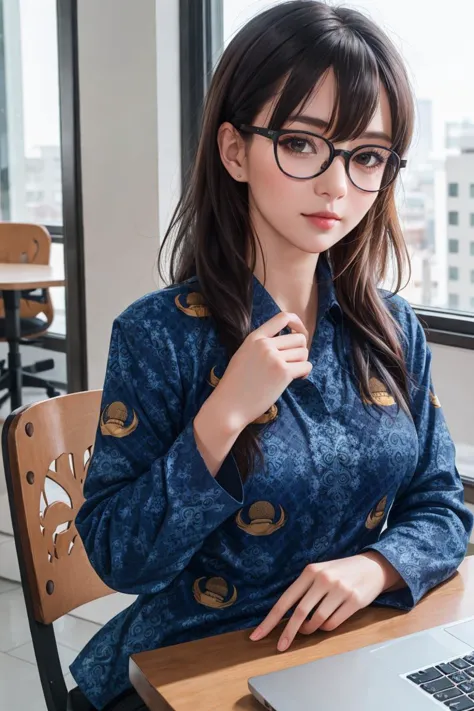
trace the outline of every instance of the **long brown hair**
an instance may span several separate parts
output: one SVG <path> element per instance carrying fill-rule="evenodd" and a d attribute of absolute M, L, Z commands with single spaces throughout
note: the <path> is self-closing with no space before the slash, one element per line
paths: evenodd
<path fill-rule="evenodd" d="M 414 107 L 412 93 L 402 59 L 388 37 L 371 21 L 357 11 L 310 0 L 292 0 L 273 7 L 254 18 L 241 29 L 226 48 L 214 73 L 205 104 L 200 140 L 193 168 L 160 250 L 160 273 L 163 278 L 164 251 L 170 236 L 175 237 L 170 255 L 169 280 L 173 285 L 197 275 L 203 296 L 216 323 L 220 339 L 231 358 L 251 331 L 252 279 L 259 242 L 250 222 L 247 185 L 234 180 L 222 164 L 217 145 L 218 128 L 224 122 L 251 124 L 262 107 L 279 91 L 279 96 L 269 123 L 269 128 L 280 128 L 299 105 L 308 100 L 316 84 L 331 67 L 335 72 L 339 98 L 328 129 L 333 141 L 347 141 L 360 135 L 369 123 L 378 103 L 381 82 L 387 91 L 391 111 L 393 149 L 403 157 L 412 139 Z M 395 205 L 395 189 L 393 185 L 378 195 L 372 207 L 360 224 L 326 252 L 333 271 L 336 294 L 351 333 L 354 376 L 364 398 L 377 406 L 369 388 L 369 378 L 374 375 L 383 381 L 401 408 L 409 414 L 408 376 L 398 323 L 383 303 L 376 287 L 396 265 L 396 293 L 400 289 L 404 270 L 409 260 Z M 260 452 L 257 429 L 250 425 L 240 435 L 233 448 L 243 477 L 252 471 Z"/>

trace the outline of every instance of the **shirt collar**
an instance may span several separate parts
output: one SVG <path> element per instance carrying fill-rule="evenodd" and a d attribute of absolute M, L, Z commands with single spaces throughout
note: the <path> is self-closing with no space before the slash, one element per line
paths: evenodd
<path fill-rule="evenodd" d="M 328 312 L 337 319 L 341 317 L 343 312 L 337 299 L 333 278 L 332 268 L 326 255 L 323 253 L 319 255 L 316 271 L 316 276 L 318 287 L 318 315 L 317 324 Z M 254 329 L 257 328 L 277 314 L 282 310 L 260 281 L 253 275 L 253 292 L 252 325 Z"/>

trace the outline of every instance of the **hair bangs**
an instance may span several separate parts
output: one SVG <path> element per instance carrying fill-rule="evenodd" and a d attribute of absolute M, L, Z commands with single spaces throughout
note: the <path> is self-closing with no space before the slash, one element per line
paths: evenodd
<path fill-rule="evenodd" d="M 343 141 L 354 140 L 366 130 L 376 110 L 380 96 L 381 79 L 376 59 L 368 46 L 359 36 L 344 28 L 338 28 L 316 38 L 308 50 L 302 53 L 299 59 L 288 73 L 281 89 L 269 123 L 271 128 L 280 128 L 295 111 L 302 112 L 317 91 L 318 86 L 332 67 L 334 72 L 337 90 L 337 96 L 326 134 L 334 141 Z"/>

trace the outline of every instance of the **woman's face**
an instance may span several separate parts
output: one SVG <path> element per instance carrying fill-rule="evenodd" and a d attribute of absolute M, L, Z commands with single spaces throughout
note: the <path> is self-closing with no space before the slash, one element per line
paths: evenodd
<path fill-rule="evenodd" d="M 364 217 L 376 199 L 377 193 L 363 192 L 351 182 L 345 170 L 344 158 L 339 155 L 325 172 L 312 179 L 300 180 L 288 176 L 279 169 L 275 159 L 273 142 L 267 138 L 255 135 L 245 140 L 230 128 L 231 124 L 222 124 L 219 135 L 222 162 L 234 179 L 248 182 L 250 215 L 258 235 L 265 243 L 269 239 L 283 239 L 301 251 L 314 254 L 327 250 L 349 233 Z M 336 83 L 331 69 L 317 87 L 304 109 L 293 116 L 282 128 L 298 129 L 325 135 L 324 123 L 329 122 L 335 101 Z M 368 143 L 391 148 L 391 120 L 389 104 L 385 89 L 381 87 L 379 102 L 373 118 L 364 133 L 355 140 L 336 144 L 335 147 L 349 150 Z M 266 127 L 273 108 L 273 100 L 263 107 L 253 122 L 254 126 Z M 335 213 L 340 219 L 327 221 L 311 217 L 320 212 Z M 298 142 L 294 145 L 299 150 L 309 150 Z"/>

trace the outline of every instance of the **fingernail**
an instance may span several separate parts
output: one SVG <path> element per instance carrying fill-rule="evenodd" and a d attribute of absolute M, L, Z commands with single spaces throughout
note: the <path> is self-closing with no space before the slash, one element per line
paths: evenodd
<path fill-rule="evenodd" d="M 258 641 L 263 635 L 262 636 L 262 631 L 260 628 L 256 628 L 250 636 L 250 639 L 253 641 Z"/>
<path fill-rule="evenodd" d="M 288 638 L 284 638 L 280 640 L 278 644 L 277 649 L 282 652 L 286 650 L 287 649 L 289 645 L 289 641 Z"/>

